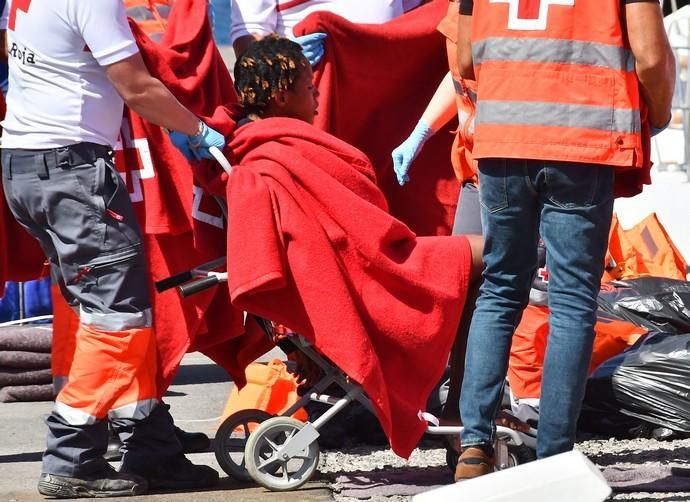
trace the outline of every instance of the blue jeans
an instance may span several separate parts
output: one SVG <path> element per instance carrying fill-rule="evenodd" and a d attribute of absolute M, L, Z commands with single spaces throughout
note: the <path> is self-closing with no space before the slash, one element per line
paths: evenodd
<path fill-rule="evenodd" d="M 537 264 L 537 244 L 539 236 L 544 240 L 547 252 L 549 317 L 549 333 L 542 380 L 537 456 L 541 458 L 572 450 L 592 350 L 597 303 L 613 207 L 613 170 L 606 166 L 531 160 L 481 159 L 479 163 L 479 178 L 482 225 L 485 239 L 484 260 L 484 277 L 469 333 L 464 380 L 461 393 L 462 447 L 492 444 L 495 438 L 495 417 L 499 407 L 508 364 L 512 335 L 528 302 L 530 286 Z"/>

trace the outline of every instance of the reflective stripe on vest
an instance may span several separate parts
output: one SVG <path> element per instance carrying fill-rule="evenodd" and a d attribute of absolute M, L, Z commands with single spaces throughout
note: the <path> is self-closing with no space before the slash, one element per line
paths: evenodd
<path fill-rule="evenodd" d="M 475 0 L 472 18 L 472 52 L 478 86 L 478 100 L 473 154 L 476 159 L 491 158 L 535 159 L 599 164 L 627 169 L 644 166 L 645 153 L 642 148 L 639 83 L 636 76 L 634 56 L 625 35 L 620 0 L 583 1 Z"/>
<path fill-rule="evenodd" d="M 493 37 L 472 44 L 474 66 L 479 66 L 486 61 L 505 61 L 516 62 L 525 61 L 547 63 L 576 64 L 607 68 L 628 72 L 635 71 L 635 60 L 631 51 L 625 48 L 591 42 L 551 39 L 530 39 L 499 37 Z"/>
<path fill-rule="evenodd" d="M 477 105 L 476 124 L 487 124 L 549 126 L 612 131 L 623 133 L 639 133 L 641 128 L 639 111 L 595 106 L 545 102 L 480 101 Z"/>

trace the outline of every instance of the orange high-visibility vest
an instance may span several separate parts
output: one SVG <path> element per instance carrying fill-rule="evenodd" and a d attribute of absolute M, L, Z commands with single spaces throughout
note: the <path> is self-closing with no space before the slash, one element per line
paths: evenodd
<path fill-rule="evenodd" d="M 626 169 L 643 167 L 639 86 L 635 70 L 635 60 L 621 25 L 622 12 L 620 0 L 475 0 L 472 19 L 472 51 L 478 87 L 478 98 L 473 155 L 477 158 L 518 158 L 602 164 Z"/>

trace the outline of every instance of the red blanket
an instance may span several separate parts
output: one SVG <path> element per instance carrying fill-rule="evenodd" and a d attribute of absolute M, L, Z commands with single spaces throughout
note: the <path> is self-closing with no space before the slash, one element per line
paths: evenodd
<path fill-rule="evenodd" d="M 398 185 L 392 167 L 391 153 L 411 132 L 443 77 L 448 71 L 444 36 L 434 29 L 446 13 L 448 1 L 436 0 L 383 25 L 355 25 L 331 13 L 321 12 L 312 14 L 296 27 L 296 35 L 315 32 L 326 32 L 325 55 L 315 70 L 315 80 L 320 91 L 319 110 L 315 125 L 360 149 L 370 158 L 376 170 L 378 182 L 390 205 L 391 213 L 409 225 L 419 235 L 449 234 L 452 227 L 458 193 L 458 185 L 450 160 L 453 137 L 450 126 L 441 130 L 429 141 L 411 167 L 411 180 L 404 188 Z"/>
<path fill-rule="evenodd" d="M 303 122 L 285 118 L 273 118 L 239 127 L 231 144 L 237 166 L 227 186 L 229 289 L 234 306 L 284 324 L 300 333 L 363 387 L 373 402 L 380 421 L 396 453 L 407 458 L 426 428 L 417 413 L 425 408 L 426 398 L 443 373 L 466 295 L 470 258 L 469 242 L 463 237 L 418 237 L 403 223 L 391 216 L 383 193 L 375 184 L 373 166 L 359 150 Z"/>

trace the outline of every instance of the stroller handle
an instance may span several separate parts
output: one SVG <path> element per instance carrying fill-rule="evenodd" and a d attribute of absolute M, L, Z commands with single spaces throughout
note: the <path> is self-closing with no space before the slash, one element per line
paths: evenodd
<path fill-rule="evenodd" d="M 213 287 L 219 283 L 220 281 L 218 277 L 214 275 L 210 275 L 201 279 L 182 285 L 177 288 L 179 292 L 182 297 L 187 297 L 191 295 Z"/>
<path fill-rule="evenodd" d="M 165 291 L 181 284 L 185 282 L 190 281 L 193 277 L 191 271 L 186 271 L 156 282 L 154 283 L 155 287 L 158 293 L 161 293 Z"/>
<path fill-rule="evenodd" d="M 231 174 L 233 169 L 226 157 L 223 154 L 220 149 L 214 146 L 209 147 L 209 151 L 214 158 L 221 166 L 225 172 L 229 175 Z"/>

